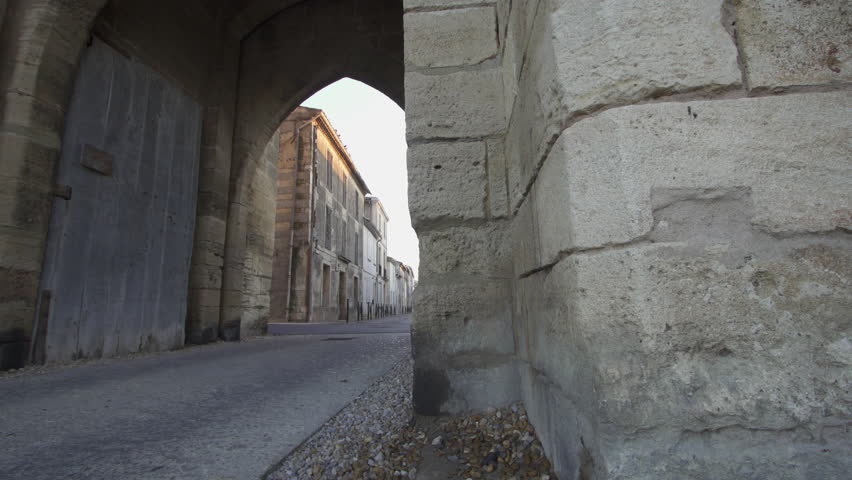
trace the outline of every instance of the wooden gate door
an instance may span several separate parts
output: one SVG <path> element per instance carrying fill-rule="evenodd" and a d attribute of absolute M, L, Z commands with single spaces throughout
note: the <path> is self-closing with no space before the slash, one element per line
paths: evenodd
<path fill-rule="evenodd" d="M 125 57 L 95 37 L 82 58 L 66 123 L 56 182 L 59 197 L 55 197 L 41 283 L 42 294 L 36 328 L 43 341 L 42 359 L 57 361 L 86 357 L 110 356 L 127 352 L 175 348 L 183 343 L 189 269 L 195 216 L 201 121 L 201 106 L 156 72 L 134 59 Z"/>

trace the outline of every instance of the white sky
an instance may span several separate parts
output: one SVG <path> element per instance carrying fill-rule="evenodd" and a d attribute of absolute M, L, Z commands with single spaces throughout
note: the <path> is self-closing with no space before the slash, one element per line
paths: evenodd
<path fill-rule="evenodd" d="M 388 255 L 413 267 L 416 276 L 419 264 L 419 254 L 418 241 L 411 225 L 408 207 L 405 129 L 404 112 L 397 104 L 380 92 L 365 84 L 345 77 L 318 92 L 304 102 L 302 106 L 323 109 L 349 151 L 356 166 L 372 193 L 381 200 L 389 217 L 388 228 Z"/>

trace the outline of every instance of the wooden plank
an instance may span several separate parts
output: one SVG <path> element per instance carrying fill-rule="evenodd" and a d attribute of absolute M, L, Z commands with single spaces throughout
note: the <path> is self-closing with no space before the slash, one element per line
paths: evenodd
<path fill-rule="evenodd" d="M 106 176 L 112 176 L 113 172 L 114 156 L 108 152 L 99 149 L 89 144 L 85 144 L 82 149 L 80 161 L 81 165 L 93 171 Z"/>
<path fill-rule="evenodd" d="M 110 98 L 109 86 L 113 64 L 112 58 L 106 48 L 96 40 L 84 53 L 68 116 L 56 182 L 70 185 L 74 191 L 74 199 L 53 212 L 57 222 L 52 224 L 48 249 L 56 253 L 55 261 L 49 265 L 48 282 L 44 289 L 53 291 L 54 301 L 50 314 L 46 357 L 48 361 L 61 361 L 77 358 L 79 353 L 78 345 L 79 333 L 85 318 L 81 300 L 86 294 L 86 285 L 80 273 L 86 271 L 91 254 L 90 234 L 93 224 L 92 212 L 96 209 L 95 189 L 90 180 L 103 177 L 94 176 L 77 163 L 83 144 L 100 145 L 103 139 L 104 126 Z"/>
<path fill-rule="evenodd" d="M 93 331 L 89 332 L 91 340 L 91 351 L 93 356 L 114 356 L 118 349 L 117 339 L 121 321 L 118 305 L 124 302 L 124 278 L 129 267 L 126 255 L 128 244 L 121 229 L 122 219 L 127 214 L 126 190 L 128 170 L 127 147 L 127 131 L 130 119 L 134 116 L 131 102 L 134 85 L 130 62 L 126 57 L 114 55 L 114 66 L 111 87 L 111 99 L 103 144 L 104 150 L 114 155 L 115 167 L 112 178 L 102 180 L 98 195 L 102 204 L 99 219 L 99 227 L 103 230 L 97 242 L 98 248 L 102 253 L 98 268 L 94 269 L 100 275 L 87 282 L 97 286 L 97 293 L 86 300 L 98 314 L 94 317 Z"/>
<path fill-rule="evenodd" d="M 125 145 L 126 149 L 122 154 L 127 160 L 123 166 L 126 170 L 126 175 L 121 178 L 127 183 L 123 188 L 121 199 L 123 215 L 119 218 L 119 229 L 124 250 L 126 269 L 123 281 L 122 300 L 115 311 L 120 320 L 116 334 L 117 353 L 138 352 L 142 331 L 144 307 L 143 288 L 145 281 L 145 264 L 147 257 L 147 239 L 145 225 L 139 220 L 146 215 L 147 196 L 140 187 L 140 177 L 147 169 L 145 165 L 144 148 L 146 138 L 151 135 L 152 123 L 158 111 L 159 99 L 156 100 L 157 106 L 150 112 L 151 105 L 150 92 L 152 77 L 148 68 L 137 62 L 131 63 L 134 86 L 131 105 L 132 114 L 127 122 Z"/>
<path fill-rule="evenodd" d="M 84 55 L 69 112 L 56 182 L 73 188 L 74 200 L 57 198 L 51 222 L 42 289 L 54 292 L 47 332 L 48 360 L 66 360 L 80 356 L 111 355 L 145 349 L 170 348 L 182 344 L 195 209 L 200 144 L 201 106 L 148 67 L 121 56 L 96 39 Z M 108 175 L 92 175 L 92 171 Z"/>

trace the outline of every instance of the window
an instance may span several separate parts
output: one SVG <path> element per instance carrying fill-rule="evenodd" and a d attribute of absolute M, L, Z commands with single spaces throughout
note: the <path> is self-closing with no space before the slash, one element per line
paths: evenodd
<path fill-rule="evenodd" d="M 353 297 L 355 302 L 359 301 L 361 296 L 360 293 L 360 288 L 359 279 L 356 275 L 354 278 L 353 276 Z"/>
<path fill-rule="evenodd" d="M 333 156 L 329 150 L 327 153 L 327 169 L 326 188 L 331 192 L 333 192 L 333 181 L 334 177 L 333 160 Z"/>
<path fill-rule="evenodd" d="M 356 229 L 355 238 L 355 246 L 354 253 L 355 257 L 354 262 L 355 264 L 360 266 L 361 264 L 360 245 L 360 236 L 357 232 L 357 230 Z"/>
<path fill-rule="evenodd" d="M 348 180 L 345 174 L 342 177 L 342 201 L 344 208 L 348 210 L 349 209 L 347 192 Z"/>
<path fill-rule="evenodd" d="M 324 247 L 329 250 L 331 249 L 331 234 L 333 222 L 332 211 L 330 207 L 326 207 L 325 222 L 325 232 Z"/>
<path fill-rule="evenodd" d="M 342 224 L 343 232 L 343 239 L 342 252 L 344 256 L 348 256 L 349 251 L 348 246 L 348 227 L 347 222 L 345 219 Z"/>
<path fill-rule="evenodd" d="M 322 304 L 326 306 L 330 304 L 330 290 L 331 286 L 330 265 L 323 265 L 322 270 Z"/>
<path fill-rule="evenodd" d="M 337 220 L 337 231 L 338 233 L 336 239 L 337 240 L 336 245 L 337 245 L 336 252 L 339 253 L 344 253 L 343 235 L 339 232 L 343 232 L 343 219 L 338 217 Z"/>

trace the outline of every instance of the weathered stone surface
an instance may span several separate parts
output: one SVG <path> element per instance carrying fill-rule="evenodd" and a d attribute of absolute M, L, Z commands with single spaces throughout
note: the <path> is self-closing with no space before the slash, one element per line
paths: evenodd
<path fill-rule="evenodd" d="M 592 479 L 595 468 L 594 460 L 589 451 L 595 447 L 595 438 L 594 421 L 588 417 L 588 410 L 582 410 L 574 403 L 569 395 L 545 376 L 527 364 L 520 364 L 519 373 L 523 403 L 529 407 L 528 413 L 531 423 L 535 424 L 548 458 L 561 474 L 560 478 Z M 573 386 L 568 392 L 581 393 L 582 389 Z"/>
<path fill-rule="evenodd" d="M 456 414 L 474 411 L 482 411 L 489 408 L 504 406 L 516 401 L 521 398 L 517 367 L 512 358 L 508 357 L 496 362 L 490 362 L 478 365 L 474 362 L 464 362 L 470 365 L 459 368 L 447 368 L 447 375 L 450 394 L 448 401 L 441 406 L 441 413 Z"/>
<path fill-rule="evenodd" d="M 622 0 L 610 2 L 584 0 L 573 2 L 554 2 L 551 12 L 539 7 L 526 55 L 527 60 L 518 85 L 518 97 L 508 137 L 511 164 L 517 164 L 510 172 L 510 190 L 516 207 L 538 164 L 550 144 L 568 119 L 609 106 L 627 104 L 676 93 L 725 90 L 742 84 L 735 45 L 721 23 L 722 0 L 692 0 L 674 3 Z"/>
<path fill-rule="evenodd" d="M 630 460 L 665 452 L 676 458 L 672 466 L 685 472 L 702 469 L 723 471 L 717 477 L 730 477 L 757 460 L 751 475 L 766 475 L 760 468 L 771 467 L 776 478 L 799 478 L 795 473 L 771 466 L 789 454 L 777 446 L 784 443 L 796 449 L 799 463 L 815 477 L 832 478 L 844 470 L 842 460 L 824 458 L 815 440 L 800 434 L 802 430 L 824 431 L 831 450 L 843 451 L 852 446 L 850 439 L 834 436 L 850 416 L 849 378 L 843 374 L 851 365 L 836 356 L 829 346 L 848 341 L 852 258 L 849 240 L 781 241 L 757 235 L 727 251 L 712 244 L 701 259 L 688 247 L 664 246 L 609 254 L 578 264 L 578 279 L 589 294 L 577 306 L 592 322 L 626 313 L 625 323 L 613 328 L 633 337 L 631 341 L 608 339 L 619 353 L 611 350 L 607 359 L 600 362 L 601 371 L 607 372 L 607 406 L 600 415 L 628 428 L 654 424 L 691 432 L 714 431 L 727 428 L 714 436 L 732 442 L 725 448 L 719 448 L 705 465 L 690 466 L 689 458 L 700 435 L 686 435 L 684 444 L 643 445 L 632 455 L 626 452 L 612 463 L 625 471 L 622 478 L 632 478 L 629 471 Z M 601 301 L 613 281 L 635 287 L 624 299 Z M 773 430 L 774 447 L 763 449 L 749 431 Z M 651 461 L 635 462 L 634 472 L 652 470 Z M 738 249 L 744 254 L 739 264 L 730 264 L 729 255 Z M 734 467 L 723 457 L 730 454 L 735 458 Z M 659 408 L 661 398 L 667 398 L 665 411 Z"/>
<path fill-rule="evenodd" d="M 779 0 L 768 1 L 756 0 L 742 0 L 734 2 L 737 37 L 743 53 L 749 86 L 753 88 L 819 84 L 852 80 L 852 6 L 847 0 L 815 0 L 811 1 Z"/>
<path fill-rule="evenodd" d="M 478 7 L 437 11 L 409 13 L 403 18 L 406 33 L 405 52 L 405 59 L 413 68 L 473 65 L 497 55 L 496 16 L 494 7 Z"/>
<path fill-rule="evenodd" d="M 504 29 L 500 24 L 501 32 L 504 36 L 501 40 L 503 68 L 504 93 L 506 97 L 505 103 L 507 119 L 511 117 L 518 91 L 518 81 L 520 77 L 526 50 L 540 0 L 529 0 L 524 2 L 512 2 L 507 18 L 503 20 L 506 24 Z M 498 6 L 498 12 L 502 12 L 505 8 L 502 1 Z"/>
<path fill-rule="evenodd" d="M 442 138 L 481 137 L 501 132 L 505 127 L 505 111 L 503 106 L 502 77 L 501 69 L 464 71 L 440 75 L 426 75 L 414 72 L 407 73 L 405 80 L 407 138 L 414 139 L 435 137 Z"/>
<path fill-rule="evenodd" d="M 457 219 L 485 218 L 486 186 L 486 145 L 482 142 L 464 142 L 446 143 L 442 142 L 411 145 L 408 151 L 409 193 L 409 206 L 412 222 L 416 227 L 424 221 L 452 218 Z"/>
<path fill-rule="evenodd" d="M 516 276 L 533 270 L 543 265 L 540 249 L 541 243 L 539 237 L 539 224 L 536 215 L 535 202 L 528 201 L 523 203 L 517 213 L 512 220 L 512 247 L 514 271 Z"/>
<path fill-rule="evenodd" d="M 403 6 L 406 10 L 410 9 L 427 8 L 455 7 L 469 5 L 477 5 L 485 3 L 493 3 L 493 0 L 484 0 L 486 1 L 478 0 L 403 0 Z"/>
<path fill-rule="evenodd" d="M 419 269 L 420 274 L 426 276 L 445 274 L 466 275 L 481 275 L 487 277 L 511 277 L 511 244 L 509 237 L 510 221 L 495 221 L 475 226 L 456 226 L 422 232 L 419 236 L 421 261 Z"/>
<path fill-rule="evenodd" d="M 556 63 L 567 109 L 574 112 L 600 105 L 626 102 L 662 94 L 699 89 L 709 90 L 733 86 L 740 84 L 740 73 L 736 61 L 736 47 L 721 22 L 723 0 L 689 0 L 673 3 L 662 3 L 651 0 L 620 0 L 603 3 L 595 0 L 558 2 L 550 17 Z"/>
<path fill-rule="evenodd" d="M 519 281 L 515 320 L 522 323 L 519 340 L 535 371 L 545 375 L 528 386 L 525 400 L 533 418 L 549 419 L 577 409 L 579 418 L 594 418 L 599 427 L 599 439 L 581 425 L 543 438 L 551 445 L 576 443 L 575 435 L 583 435 L 596 467 L 604 469 L 605 478 L 658 478 L 664 470 L 669 478 L 764 478 L 767 470 L 776 478 L 820 478 L 839 478 L 849 461 L 822 452 L 847 450 L 852 442 L 841 433 L 850 414 L 848 345 L 852 244 L 845 235 L 803 236 L 781 240 L 753 229 L 747 220 L 748 201 L 744 198 L 741 205 L 683 201 L 679 212 L 667 211 L 667 220 L 679 232 L 655 244 L 574 254 L 548 271 Z M 695 452 L 702 440 L 712 442 L 696 462 Z M 776 466 L 791 461 L 798 466 L 790 472 Z M 823 431 L 824 437 L 817 439 L 806 431 Z M 544 388 L 555 391 L 540 393 L 536 401 L 534 391 Z M 655 458 L 668 458 L 665 468 Z M 717 225 L 704 224 L 712 216 Z M 725 232 L 718 231 L 719 224 L 726 224 Z"/>
<path fill-rule="evenodd" d="M 415 312 L 412 325 L 412 342 L 416 357 L 435 360 L 450 356 L 467 355 L 480 356 L 513 354 L 514 348 L 511 319 L 511 281 L 503 279 L 491 279 L 484 277 L 456 275 L 453 281 L 437 276 L 423 278 L 417 288 L 415 299 Z"/>
<path fill-rule="evenodd" d="M 501 137 L 500 139 L 487 139 L 488 193 L 488 203 L 489 213 L 492 218 L 497 218 L 509 216 L 511 212 L 509 206 L 506 159 L 504 142 Z"/>
<path fill-rule="evenodd" d="M 511 295 L 511 280 L 457 273 L 446 275 L 424 273 L 416 290 L 411 342 L 415 361 L 415 409 L 422 414 L 456 413 L 514 401 L 520 398 L 514 355 L 514 337 L 512 328 Z"/>
<path fill-rule="evenodd" d="M 539 175 L 533 194 L 540 228 L 542 263 L 553 261 L 560 252 L 626 243 L 646 235 L 653 226 L 653 212 L 675 198 L 726 197 L 726 189 L 740 187 L 749 188 L 754 202 L 754 214 L 750 221 L 757 228 L 778 235 L 852 228 L 852 182 L 847 131 L 852 125 L 845 109 L 837 106 L 850 104 L 848 93 L 841 92 L 803 94 L 733 100 L 651 104 L 614 109 L 580 122 L 564 132 Z M 652 201 L 654 190 L 660 197 Z"/>

